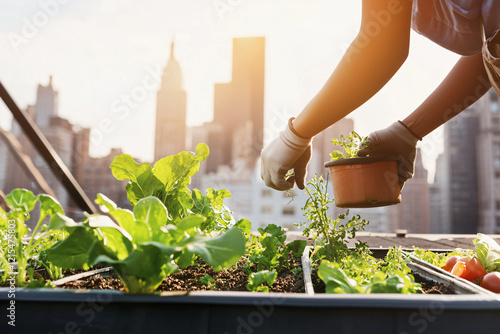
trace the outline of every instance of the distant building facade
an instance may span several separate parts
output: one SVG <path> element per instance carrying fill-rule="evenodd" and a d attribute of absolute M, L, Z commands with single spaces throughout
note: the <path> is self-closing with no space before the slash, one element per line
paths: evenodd
<path fill-rule="evenodd" d="M 443 220 L 439 225 L 442 233 L 464 234 L 477 232 L 479 219 L 479 194 L 478 183 L 479 173 L 477 161 L 477 140 L 480 132 L 478 104 L 476 103 L 445 124 L 444 129 L 444 145 L 445 149 L 436 176 L 439 180 L 442 207 L 444 211 L 441 216 Z"/>
<path fill-rule="evenodd" d="M 94 158 L 89 155 L 90 135 L 90 129 L 72 125 L 69 121 L 58 116 L 58 93 L 53 86 L 51 77 L 47 86 L 39 85 L 37 92 L 37 98 L 34 107 L 28 107 L 27 113 L 35 122 L 52 147 L 92 201 L 96 198 L 97 193 L 101 192 L 117 203 L 126 204 L 126 197 L 125 182 L 116 180 L 109 169 L 113 156 L 122 151 L 112 150 L 111 154 L 103 158 Z M 81 215 L 80 210 L 72 200 L 62 184 L 55 176 L 50 168 L 28 139 L 17 122 L 14 119 L 11 128 L 11 133 L 16 136 L 22 146 L 24 151 L 31 159 L 65 210 L 67 214 Z M 18 164 L 11 154 L 7 153 L 3 168 L 3 172 L 0 178 L 3 182 L 0 187 L 6 194 L 16 188 L 26 188 L 36 193 L 40 192 L 36 185 Z M 5 150 L 5 146 L 2 142 L 0 150 Z"/>
<path fill-rule="evenodd" d="M 440 154 L 436 160 L 436 165 L 434 178 L 434 182 L 429 185 L 430 213 L 430 227 L 431 233 L 436 233 L 440 234 L 449 233 L 450 230 L 447 222 L 449 222 L 449 210 L 446 210 L 449 206 L 445 196 L 444 186 L 447 179 L 447 175 L 444 162 L 444 154 Z"/>
<path fill-rule="evenodd" d="M 417 150 L 414 175 L 413 178 L 406 181 L 401 194 L 403 202 L 393 207 L 395 211 L 393 219 L 395 223 L 393 228 L 398 229 L 405 229 L 410 233 L 431 233 L 430 220 L 430 191 L 427 176 L 427 170 L 424 168 L 420 150 Z"/>
<path fill-rule="evenodd" d="M 500 101 L 498 96 L 494 90 L 490 90 L 477 104 L 479 116 L 479 125 L 480 129 L 477 141 L 477 166 L 479 173 L 478 185 L 479 195 L 479 220 L 477 228 L 479 232 L 491 234 L 496 234 L 500 233 Z"/>
<path fill-rule="evenodd" d="M 207 142 L 212 152 L 207 161 L 207 173 L 216 172 L 219 166 L 232 166 L 238 161 L 242 161 L 249 169 L 253 169 L 263 147 L 264 119 L 264 83 L 265 61 L 265 37 L 250 37 L 246 38 L 233 38 L 233 47 L 232 82 L 215 84 L 214 97 L 214 121 L 204 125 Z M 192 145 L 198 143 L 193 140 Z"/>

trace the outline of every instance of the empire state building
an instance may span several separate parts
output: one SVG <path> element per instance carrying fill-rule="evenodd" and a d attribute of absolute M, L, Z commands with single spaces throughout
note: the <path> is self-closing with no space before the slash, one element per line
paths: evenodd
<path fill-rule="evenodd" d="M 176 154 L 186 149 L 186 93 L 183 87 L 182 72 L 179 63 L 174 56 L 174 44 L 172 41 L 170 57 L 163 73 L 161 86 L 157 94 L 156 121 L 155 130 L 155 161 L 172 154 Z"/>

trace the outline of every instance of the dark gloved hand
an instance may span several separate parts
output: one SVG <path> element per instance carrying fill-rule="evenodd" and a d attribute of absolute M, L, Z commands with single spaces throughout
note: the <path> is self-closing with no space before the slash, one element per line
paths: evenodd
<path fill-rule="evenodd" d="M 263 150 L 261 154 L 261 176 L 267 186 L 277 190 L 287 190 L 293 188 L 295 182 L 299 189 L 304 189 L 307 165 L 311 157 L 311 138 L 301 138 L 293 132 L 291 125 L 292 120 L 291 118 L 287 126 L 274 141 Z M 294 175 L 284 179 L 290 169 L 294 169 Z"/>
<path fill-rule="evenodd" d="M 397 158 L 398 164 L 398 170 L 399 182 L 401 186 L 409 179 L 413 177 L 416 154 L 416 143 L 421 139 L 417 137 L 412 133 L 400 122 L 395 122 L 387 128 L 373 132 L 369 134 L 367 140 L 369 143 L 367 147 L 358 152 L 358 156 L 363 157 L 368 155 L 372 157 L 379 156 L 393 156 Z"/>

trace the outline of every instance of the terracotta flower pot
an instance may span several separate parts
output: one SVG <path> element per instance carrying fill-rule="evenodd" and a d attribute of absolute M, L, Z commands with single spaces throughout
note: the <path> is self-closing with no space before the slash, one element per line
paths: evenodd
<path fill-rule="evenodd" d="M 393 205 L 401 202 L 401 187 L 399 183 L 398 175 L 397 162 L 395 158 L 387 157 L 365 157 L 361 158 L 342 159 L 325 163 L 325 167 L 330 168 L 335 203 L 337 207 L 348 208 L 363 208 Z"/>

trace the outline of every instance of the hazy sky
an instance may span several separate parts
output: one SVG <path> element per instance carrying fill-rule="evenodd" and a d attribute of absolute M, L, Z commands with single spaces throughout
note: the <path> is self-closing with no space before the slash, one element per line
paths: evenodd
<path fill-rule="evenodd" d="M 73 123 L 92 128 L 91 154 L 106 155 L 112 147 L 122 147 L 127 153 L 146 161 L 153 160 L 154 115 L 157 86 L 153 79 L 164 68 L 170 52 L 170 42 L 175 35 L 175 55 L 183 69 L 184 85 L 188 98 L 188 125 L 198 125 L 213 118 L 213 83 L 228 82 L 231 77 L 231 51 L 233 37 L 266 36 L 266 72 L 265 111 L 267 121 L 274 115 L 288 116 L 297 115 L 328 78 L 357 32 L 360 20 L 361 0 L 147 0 L 143 1 L 121 0 L 29 0 L 2 0 L 0 7 L 0 79 L 22 108 L 34 103 L 38 83 L 47 85 L 49 76 L 54 75 L 54 84 L 60 95 L 59 114 Z M 357 131 L 365 135 L 406 116 L 425 98 L 447 73 L 459 57 L 414 33 L 412 37 L 410 57 L 400 71 L 379 94 L 352 114 Z M 435 158 L 442 148 L 439 130 L 423 143 L 425 164 L 432 172 Z M 5 106 L 0 102 L 0 127 L 9 128 L 11 117 Z M 278 131 L 268 124 L 267 141 Z M 112 124 L 111 129 L 102 125 L 102 121 Z"/>

